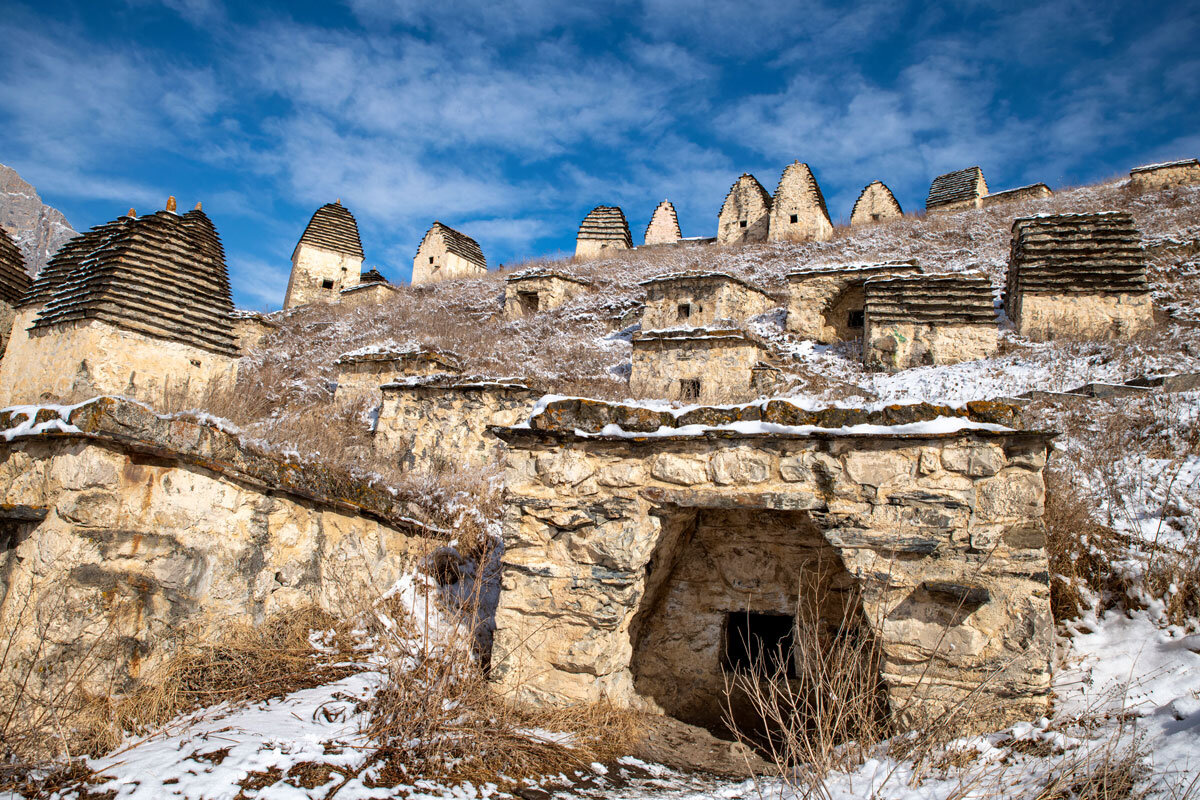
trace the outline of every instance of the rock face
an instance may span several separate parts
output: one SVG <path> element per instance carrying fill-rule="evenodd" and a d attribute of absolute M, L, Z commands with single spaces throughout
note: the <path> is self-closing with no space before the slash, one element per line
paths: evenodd
<path fill-rule="evenodd" d="M 770 228 L 771 216 L 771 197 L 757 180 L 750 174 L 744 173 L 733 185 L 727 195 L 719 212 L 717 241 L 721 244 L 744 242 L 762 242 L 767 240 Z"/>
<path fill-rule="evenodd" d="M 376 426 L 374 444 L 377 458 L 407 467 L 433 471 L 450 464 L 477 468 L 499 464 L 504 444 L 487 431 L 493 425 L 512 426 L 528 418 L 538 394 L 521 384 L 506 380 L 450 375 L 433 375 L 385 384 L 381 387 L 383 398 Z"/>
<path fill-rule="evenodd" d="M 412 276 L 413 285 L 460 278 L 479 277 L 487 273 L 486 259 L 478 243 L 472 238 L 439 222 L 435 221 L 424 237 L 414 258 Z"/>
<path fill-rule="evenodd" d="M 1135 191 L 1157 190 L 1176 186 L 1200 183 L 1200 162 L 1195 158 L 1136 167 L 1130 171 L 1130 186 Z"/>
<path fill-rule="evenodd" d="M 585 259 L 599 257 L 607 250 L 621 250 L 632 249 L 633 245 L 627 221 L 620 207 L 598 206 L 591 210 L 582 222 L 578 231 L 575 255 L 576 259 Z"/>
<path fill-rule="evenodd" d="M 380 387 L 397 379 L 409 377 L 456 374 L 462 371 L 458 357 L 452 353 L 435 350 L 411 350 L 405 351 L 354 353 L 342 355 L 335 362 L 337 374 L 337 384 L 335 394 L 338 399 L 359 398 L 371 398 L 378 405 Z"/>
<path fill-rule="evenodd" d="M 26 269 L 31 276 L 37 275 L 54 254 L 69 240 L 77 235 L 62 213 L 52 207 L 43 204 L 35 189 L 21 178 L 16 171 L 0 164 L 0 226 L 13 240 L 21 251 Z"/>
<path fill-rule="evenodd" d="M 809 166 L 796 160 L 783 171 L 770 207 L 768 241 L 827 241 L 832 238 L 833 229 L 822 192 Z"/>
<path fill-rule="evenodd" d="M 503 572 L 491 675 L 508 697 L 542 706 L 600 701 L 663 712 L 705 725 L 719 716 L 726 676 L 741 619 L 790 629 L 805 589 L 821 593 L 817 620 L 834 625 L 844 619 L 856 635 L 875 637 L 885 703 L 909 726 L 926 724 L 964 702 L 963 729 L 986 730 L 1044 714 L 1049 702 L 1053 628 L 1044 544 L 1042 474 L 1050 436 L 1040 433 L 969 430 L 938 435 L 739 434 L 728 430 L 690 436 L 621 437 L 577 434 L 569 416 L 540 424 L 536 415 L 530 427 L 497 432 L 507 442 Z"/>
<path fill-rule="evenodd" d="M 868 280 L 865 285 L 863 360 L 869 369 L 896 371 L 916 366 L 942 365 L 989 357 L 998 351 L 998 331 L 992 300 L 993 290 L 986 276 L 979 274 L 909 276 Z"/>
<path fill-rule="evenodd" d="M 21 301 L 8 351 L 0 364 L 0 403 L 30 402 L 78 394 L 121 394 L 158 404 L 169 394 L 197 398 L 215 383 L 233 381 L 239 352 L 232 316 L 233 307 L 223 248 L 213 224 L 199 207 L 182 215 L 175 213 L 171 197 L 167 210 L 140 217 L 126 215 L 68 241 L 39 275 Z"/>
<path fill-rule="evenodd" d="M 754 381 L 756 367 L 770 352 L 766 345 L 756 338 L 739 329 L 727 328 L 697 328 L 653 331 L 635 334 L 632 341 L 632 364 L 629 389 L 634 397 L 705 403 L 743 402 L 757 397 L 760 392 Z"/>
<path fill-rule="evenodd" d="M 506 279 L 504 300 L 504 310 L 507 318 L 516 319 L 559 307 L 570 299 L 590 288 L 592 284 L 586 280 L 553 270 L 533 269 L 514 275 Z"/>
<path fill-rule="evenodd" d="M 955 211 L 971 208 L 981 208 L 983 198 L 989 192 L 981 170 L 977 165 L 965 169 L 939 176 L 932 182 L 926 202 L 926 212 Z"/>
<path fill-rule="evenodd" d="M 412 566 L 426 532 L 406 518 L 401 503 L 385 492 L 347 476 L 283 461 L 247 448 L 215 427 L 159 417 L 135 404 L 106 397 L 74 409 L 33 412 L 52 432 L 0 440 L 0 525 L 9 538 L 0 556 L 0 627 L 18 634 L 0 672 L 0 685 L 29 673 L 34 696 L 77 668 L 91 647 L 104 666 L 94 672 L 92 691 L 115 691 L 170 652 L 171 637 L 186 630 L 203 641 L 232 624 L 259 622 L 265 615 L 315 603 L 335 613 L 353 609 L 357 590 L 376 597 Z M 0 415 L 0 429 L 18 429 L 28 417 L 8 412 Z M 38 642 L 41 627 L 48 626 L 46 641 Z"/>
<path fill-rule="evenodd" d="M 644 238 L 644 244 L 649 245 L 674 243 L 680 241 L 682 237 L 675 208 L 669 200 L 664 199 L 656 208 L 647 227 Z"/>
<path fill-rule="evenodd" d="M 826 344 L 860 338 L 863 334 L 864 321 L 865 283 L 869 280 L 896 276 L 920 274 L 921 270 L 915 261 L 872 264 L 850 264 L 819 267 L 792 272 L 787 275 L 789 289 L 788 302 L 787 329 L 802 337 Z"/>
<path fill-rule="evenodd" d="M 1019 334 L 1039 341 L 1060 337 L 1127 338 L 1153 326 L 1153 311 L 1146 278 L 1146 259 L 1133 218 L 1126 212 L 1103 212 L 1097 213 L 1047 215 L 1015 219 L 1006 281 L 1005 308 Z"/>
<path fill-rule="evenodd" d="M 364 254 L 355 217 L 339 201 L 322 206 L 313 214 L 292 255 L 292 268 L 283 307 L 287 309 L 314 302 L 337 302 L 343 289 L 359 285 Z"/>
<path fill-rule="evenodd" d="M 986 208 L 1010 202 L 1043 198 L 1052 196 L 1052 191 L 1044 182 L 1029 185 L 988 194 L 982 198 L 982 207 Z"/>
<path fill-rule="evenodd" d="M 852 228 L 903 216 L 902 209 L 889 188 L 880 181 L 874 181 L 862 190 L 852 210 L 850 222 Z"/>
<path fill-rule="evenodd" d="M 764 313 L 777 304 L 774 298 L 747 282 L 724 273 L 708 272 L 690 272 L 664 275 L 642 282 L 646 295 L 641 323 L 643 331 L 712 325 L 724 321 L 743 322 L 751 317 Z"/>

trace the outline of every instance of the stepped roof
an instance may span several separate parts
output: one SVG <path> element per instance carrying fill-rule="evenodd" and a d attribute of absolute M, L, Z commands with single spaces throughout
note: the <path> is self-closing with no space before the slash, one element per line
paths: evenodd
<path fill-rule="evenodd" d="M 372 268 L 361 273 L 359 283 L 361 285 L 377 283 L 381 283 L 385 284 L 389 283 L 384 275 L 375 268 Z"/>
<path fill-rule="evenodd" d="M 198 208 L 181 215 L 166 210 L 141 217 L 127 215 L 95 228 L 69 241 L 53 258 L 21 303 L 44 303 L 31 329 L 92 318 L 157 338 L 175 341 L 234 357 L 238 352 L 231 314 L 234 310 L 222 244 L 210 219 Z"/>
<path fill-rule="evenodd" d="M 1007 292 L 1010 299 L 1021 293 L 1074 293 L 1107 294 L 1142 293 L 1147 291 L 1146 262 L 1137 227 L 1131 214 L 1124 212 L 1099 212 L 1076 214 L 1050 214 L 1014 219 L 1007 279 Z"/>
<path fill-rule="evenodd" d="M 25 269 L 24 259 L 20 250 L 4 229 L 0 227 L 0 300 L 6 301 L 11 305 L 16 305 L 28 290 L 32 281 Z"/>
<path fill-rule="evenodd" d="M 581 223 L 577 236 L 577 240 L 586 240 L 623 241 L 628 248 L 633 247 L 628 224 L 621 208 L 616 206 L 597 206 L 590 211 Z"/>
<path fill-rule="evenodd" d="M 929 324 L 995 324 L 992 285 L 985 275 L 977 273 L 957 273 L 953 274 L 901 276 L 868 280 L 865 285 L 864 314 L 871 324 L 893 324 L 906 323 Z"/>
<path fill-rule="evenodd" d="M 323 205 L 314 213 L 300 239 L 297 246 L 305 244 L 342 254 L 365 258 L 356 221 L 352 213 L 348 209 L 341 205 L 340 200 L 332 204 Z"/>
<path fill-rule="evenodd" d="M 939 176 L 932 182 L 926 202 L 926 209 L 957 203 L 973 201 L 981 196 L 978 189 L 980 182 L 984 184 L 983 194 L 986 194 L 986 185 L 980 167 L 974 166 Z"/>
<path fill-rule="evenodd" d="M 806 206 L 819 208 L 823 216 L 828 220 L 829 216 L 823 194 L 808 164 L 797 160 L 787 166 L 782 173 L 775 192 L 770 204 L 773 210 L 781 206 L 781 201 L 785 198 L 784 191 L 791 186 L 798 190 L 797 196 L 807 201 Z"/>
<path fill-rule="evenodd" d="M 665 198 L 656 208 L 647 226 L 644 238 L 645 244 L 654 244 L 676 242 L 682 238 L 676 211 L 672 203 Z"/>
<path fill-rule="evenodd" d="M 448 251 L 484 269 L 487 267 L 486 259 L 478 243 L 472 238 L 436 220 L 426 233 L 418 247 L 418 253 L 427 240 L 433 235 L 441 236 Z"/>
<path fill-rule="evenodd" d="M 772 197 L 755 177 L 748 173 L 744 173 L 733 183 L 722 204 L 721 213 L 723 213 L 732 200 L 744 192 L 748 192 L 759 197 L 767 210 L 772 208 Z"/>
<path fill-rule="evenodd" d="M 888 207 L 893 209 L 896 216 L 903 216 L 903 211 L 893 193 L 887 185 L 880 181 L 876 180 L 864 187 L 852 208 L 851 219 L 852 224 L 865 200 L 869 202 L 871 198 L 878 196 Z"/>

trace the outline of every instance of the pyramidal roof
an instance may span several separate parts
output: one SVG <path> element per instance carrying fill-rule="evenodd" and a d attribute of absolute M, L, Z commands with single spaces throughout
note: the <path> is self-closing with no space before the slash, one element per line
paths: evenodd
<path fill-rule="evenodd" d="M 722 213 L 730 203 L 748 194 L 758 196 L 767 210 L 771 210 L 772 202 L 771 196 L 752 174 L 743 173 L 730 188 L 721 207 Z"/>
<path fill-rule="evenodd" d="M 453 253 L 466 260 L 477 265 L 483 269 L 487 268 L 486 259 L 478 243 L 472 238 L 439 222 L 435 221 L 423 238 L 418 247 L 418 253 L 427 240 L 434 235 L 440 235 L 445 243 L 447 251 Z"/>
<path fill-rule="evenodd" d="M 210 219 L 198 207 L 180 216 L 173 211 L 161 211 L 139 218 L 132 213 L 97 227 L 69 241 L 42 271 L 21 304 L 44 303 L 31 328 L 36 329 L 74 321 L 96 319 L 153 337 L 175 341 L 234 357 L 238 353 L 231 315 L 234 310 L 222 244 Z"/>
<path fill-rule="evenodd" d="M 300 239 L 297 246 L 305 244 L 343 254 L 355 256 L 361 259 L 365 257 L 355 218 L 349 210 L 340 204 L 339 199 L 336 203 L 323 205 L 314 213 Z"/>
<path fill-rule="evenodd" d="M 926 202 L 927 209 L 959 202 L 969 202 L 988 192 L 980 167 L 973 166 L 968 168 L 939 176 L 932 182 Z M 983 186 L 981 195 L 980 184 Z"/>
<path fill-rule="evenodd" d="M 627 248 L 633 248 L 632 240 L 627 221 L 621 207 L 597 206 L 586 216 L 580 226 L 577 236 L 577 241 L 586 239 L 610 241 L 623 241 Z"/>
<path fill-rule="evenodd" d="M 778 183 L 771 205 L 773 211 L 777 209 L 784 210 L 783 205 L 794 207 L 818 207 L 825 218 L 829 217 L 823 194 L 808 164 L 796 160 L 785 168 Z"/>
<path fill-rule="evenodd" d="M 902 209 L 889 187 L 881 181 L 876 180 L 864 187 L 857 199 L 851 213 L 851 225 L 864 221 L 873 221 L 867 216 L 873 213 L 881 214 L 880 218 L 898 217 L 903 215 Z"/>
<path fill-rule="evenodd" d="M 25 269 L 22 253 L 4 229 L 0 227 L 0 300 L 7 301 L 11 305 L 16 305 L 29 288 L 31 281 Z"/>
<path fill-rule="evenodd" d="M 676 211 L 672 203 L 665 198 L 656 208 L 647 227 L 644 238 L 645 244 L 659 244 L 677 242 L 682 238 Z"/>

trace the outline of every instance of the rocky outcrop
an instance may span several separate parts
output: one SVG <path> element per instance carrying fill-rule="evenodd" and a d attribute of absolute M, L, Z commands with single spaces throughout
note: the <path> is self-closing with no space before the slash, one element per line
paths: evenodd
<path fill-rule="evenodd" d="M 796 161 L 786 167 L 782 174 L 770 206 L 769 241 L 828 241 L 833 236 L 833 228 L 822 192 L 811 169 L 808 164 Z"/>
<path fill-rule="evenodd" d="M 770 228 L 771 216 L 771 197 L 757 180 L 750 174 L 744 172 L 732 186 L 723 202 L 718 218 L 718 229 L 717 242 L 721 244 L 744 242 L 762 242 L 767 240 Z"/>
<path fill-rule="evenodd" d="M 874 181 L 863 189 L 856 201 L 851 213 L 850 224 L 855 227 L 874 223 L 903 216 L 903 212 L 890 189 L 880 181 Z"/>
<path fill-rule="evenodd" d="M 60 211 L 43 203 L 33 186 L 22 179 L 16 171 L 0 164 L 0 226 L 13 240 L 21 251 L 26 269 L 31 276 L 37 275 L 54 254 L 69 240 L 78 234 Z"/>
<path fill-rule="evenodd" d="M 743 428 L 644 435 L 579 433 L 577 415 L 556 418 L 495 432 L 507 442 L 503 571 L 491 675 L 503 693 L 521 702 L 548 705 L 599 702 L 663 712 L 700 724 L 719 723 L 733 644 L 729 634 L 744 620 L 765 619 L 786 632 L 809 593 L 825 598 L 817 617 L 833 631 L 842 623 L 877 642 L 884 700 L 904 725 L 926 725 L 962 703 L 958 729 L 987 730 L 1044 714 L 1049 704 L 1053 633 L 1044 542 L 1042 473 L 1050 437 L 1046 433 L 970 428 L 875 430 L 870 433 Z M 590 409 L 589 416 L 619 418 L 624 412 Z"/>
<path fill-rule="evenodd" d="M 644 238 L 644 244 L 648 245 L 665 244 L 672 244 L 680 241 L 682 237 L 675 208 L 669 200 L 664 199 L 656 208 L 647 227 Z"/>
<path fill-rule="evenodd" d="M 916 366 L 943 365 L 990 357 L 998 351 L 998 329 L 993 306 L 993 290 L 986 276 L 979 274 L 953 274 L 896 277 L 870 280 L 865 283 L 863 360 L 869 369 L 896 371 Z"/>

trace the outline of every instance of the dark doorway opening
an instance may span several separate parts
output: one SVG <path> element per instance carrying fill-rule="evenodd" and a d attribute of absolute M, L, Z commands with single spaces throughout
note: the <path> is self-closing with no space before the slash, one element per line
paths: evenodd
<path fill-rule="evenodd" d="M 725 655 L 724 660 L 727 669 L 765 676 L 776 676 L 797 677 L 793 650 L 795 642 L 795 617 L 785 614 L 739 611 L 726 613 L 724 644 Z"/>

